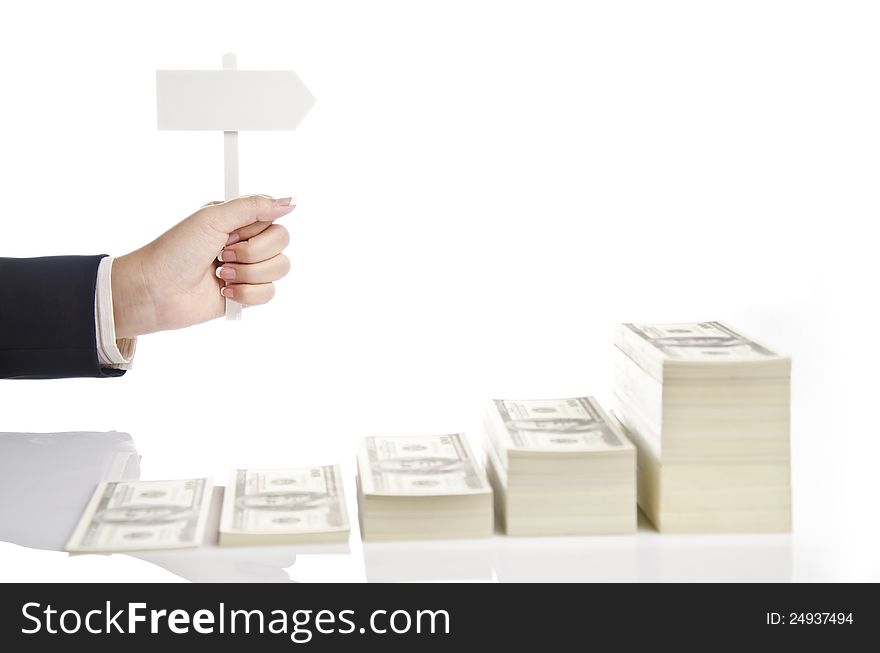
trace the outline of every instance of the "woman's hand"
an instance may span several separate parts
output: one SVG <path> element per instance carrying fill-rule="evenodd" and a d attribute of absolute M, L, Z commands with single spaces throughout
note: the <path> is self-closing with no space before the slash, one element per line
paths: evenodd
<path fill-rule="evenodd" d="M 114 316 L 117 338 L 130 338 L 153 332 L 181 328 L 200 323 L 224 315 L 224 296 L 246 305 L 264 304 L 274 296 L 274 282 L 289 272 L 289 259 L 281 253 L 290 241 L 287 229 L 273 222 L 296 208 L 292 198 L 276 199 L 258 194 L 224 202 L 207 205 L 144 247 L 114 260 L 111 275 Z"/>

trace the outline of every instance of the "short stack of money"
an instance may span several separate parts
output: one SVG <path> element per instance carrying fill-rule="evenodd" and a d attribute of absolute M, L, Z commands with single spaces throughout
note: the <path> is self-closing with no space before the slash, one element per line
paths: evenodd
<path fill-rule="evenodd" d="M 358 501 L 362 536 L 366 540 L 393 540 L 487 537 L 493 532 L 492 492 L 485 475 L 462 434 L 403 437 L 368 437 L 363 440 L 358 455 Z"/>
<path fill-rule="evenodd" d="M 616 330 L 615 412 L 638 448 L 639 504 L 658 530 L 666 532 L 789 532 L 791 523 L 790 458 L 789 452 L 790 360 L 720 321 L 682 324 L 620 324 Z"/>
<path fill-rule="evenodd" d="M 98 485 L 65 549 L 71 552 L 116 552 L 196 547 L 203 545 L 212 495 L 212 483 L 206 478 L 162 481 L 105 481 Z"/>
<path fill-rule="evenodd" d="M 350 530 L 345 503 L 341 472 L 338 465 L 283 469 L 237 469 L 232 472 L 224 496 L 219 532 L 219 545 L 224 546 L 344 542 L 348 540 Z"/>
<path fill-rule="evenodd" d="M 636 494 L 636 452 L 633 446 L 592 397 L 537 400 L 492 400 L 487 405 L 485 418 L 487 471 L 494 492 L 496 513 L 503 530 L 509 535 L 562 535 L 632 533 L 636 528 L 637 517 Z"/>

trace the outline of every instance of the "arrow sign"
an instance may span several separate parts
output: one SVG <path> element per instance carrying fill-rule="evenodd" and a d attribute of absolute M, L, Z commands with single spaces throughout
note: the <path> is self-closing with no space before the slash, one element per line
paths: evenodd
<path fill-rule="evenodd" d="M 295 131 L 316 100 L 294 71 L 252 71 L 236 70 L 236 55 L 228 54 L 223 57 L 223 70 L 194 71 L 190 70 L 156 70 L 157 108 L 158 130 L 213 131 L 224 131 L 224 162 L 225 200 L 239 197 L 238 168 L 238 131 Z M 241 305 L 227 298 L 226 303 L 226 320 L 241 320 Z"/>

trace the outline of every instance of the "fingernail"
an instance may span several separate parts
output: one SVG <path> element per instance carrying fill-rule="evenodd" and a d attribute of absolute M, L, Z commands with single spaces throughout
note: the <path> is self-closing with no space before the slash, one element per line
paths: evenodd
<path fill-rule="evenodd" d="M 216 269 L 215 273 L 218 278 L 225 280 L 234 280 L 236 277 L 236 270 L 232 268 L 221 266 Z"/>
<path fill-rule="evenodd" d="M 234 294 L 233 289 L 232 287 L 227 286 L 222 288 L 221 288 L 220 292 L 224 297 L 229 298 L 233 298 Z"/>
<path fill-rule="evenodd" d="M 241 239 L 240 235 L 236 232 L 234 232 L 230 234 L 226 243 L 227 246 L 235 243 L 240 241 Z"/>
<path fill-rule="evenodd" d="M 235 262 L 236 258 L 234 250 L 224 250 L 218 255 L 218 262 Z"/>
<path fill-rule="evenodd" d="M 295 204 L 295 198 L 291 197 L 276 199 L 275 202 L 276 206 L 283 207 L 287 207 Z"/>

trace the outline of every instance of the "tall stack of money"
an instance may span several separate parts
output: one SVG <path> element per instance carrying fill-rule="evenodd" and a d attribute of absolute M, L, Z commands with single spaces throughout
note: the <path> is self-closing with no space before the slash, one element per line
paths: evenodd
<path fill-rule="evenodd" d="M 364 439 L 358 454 L 358 499 L 361 531 L 364 539 L 417 539 L 481 537 L 491 535 L 493 528 L 492 493 L 484 474 L 462 434 L 407 437 L 369 437 Z"/>
<path fill-rule="evenodd" d="M 670 532 L 777 532 L 790 530 L 790 457 L 789 453 L 790 359 L 778 354 L 720 321 L 699 323 L 654 325 L 622 324 L 616 330 L 615 394 L 617 415 L 638 448 L 639 504 L 658 530 Z"/>
<path fill-rule="evenodd" d="M 504 531 L 510 535 L 554 535 L 632 533 L 636 527 L 636 454 L 633 446 L 592 397 L 564 399 L 532 400 L 492 400 L 487 405 L 485 422 L 486 436 L 487 472 L 494 491 L 496 512 Z"/>
<path fill-rule="evenodd" d="M 65 549 L 72 552 L 109 552 L 198 547 L 203 544 L 210 505 L 212 483 L 206 478 L 162 481 L 108 481 L 100 483 L 96 489 Z"/>
<path fill-rule="evenodd" d="M 232 472 L 225 492 L 219 531 L 219 545 L 224 546 L 267 544 L 285 544 L 343 542 L 348 540 L 350 528 L 345 503 L 341 473 L 338 465 L 288 469 L 239 469 Z"/>

